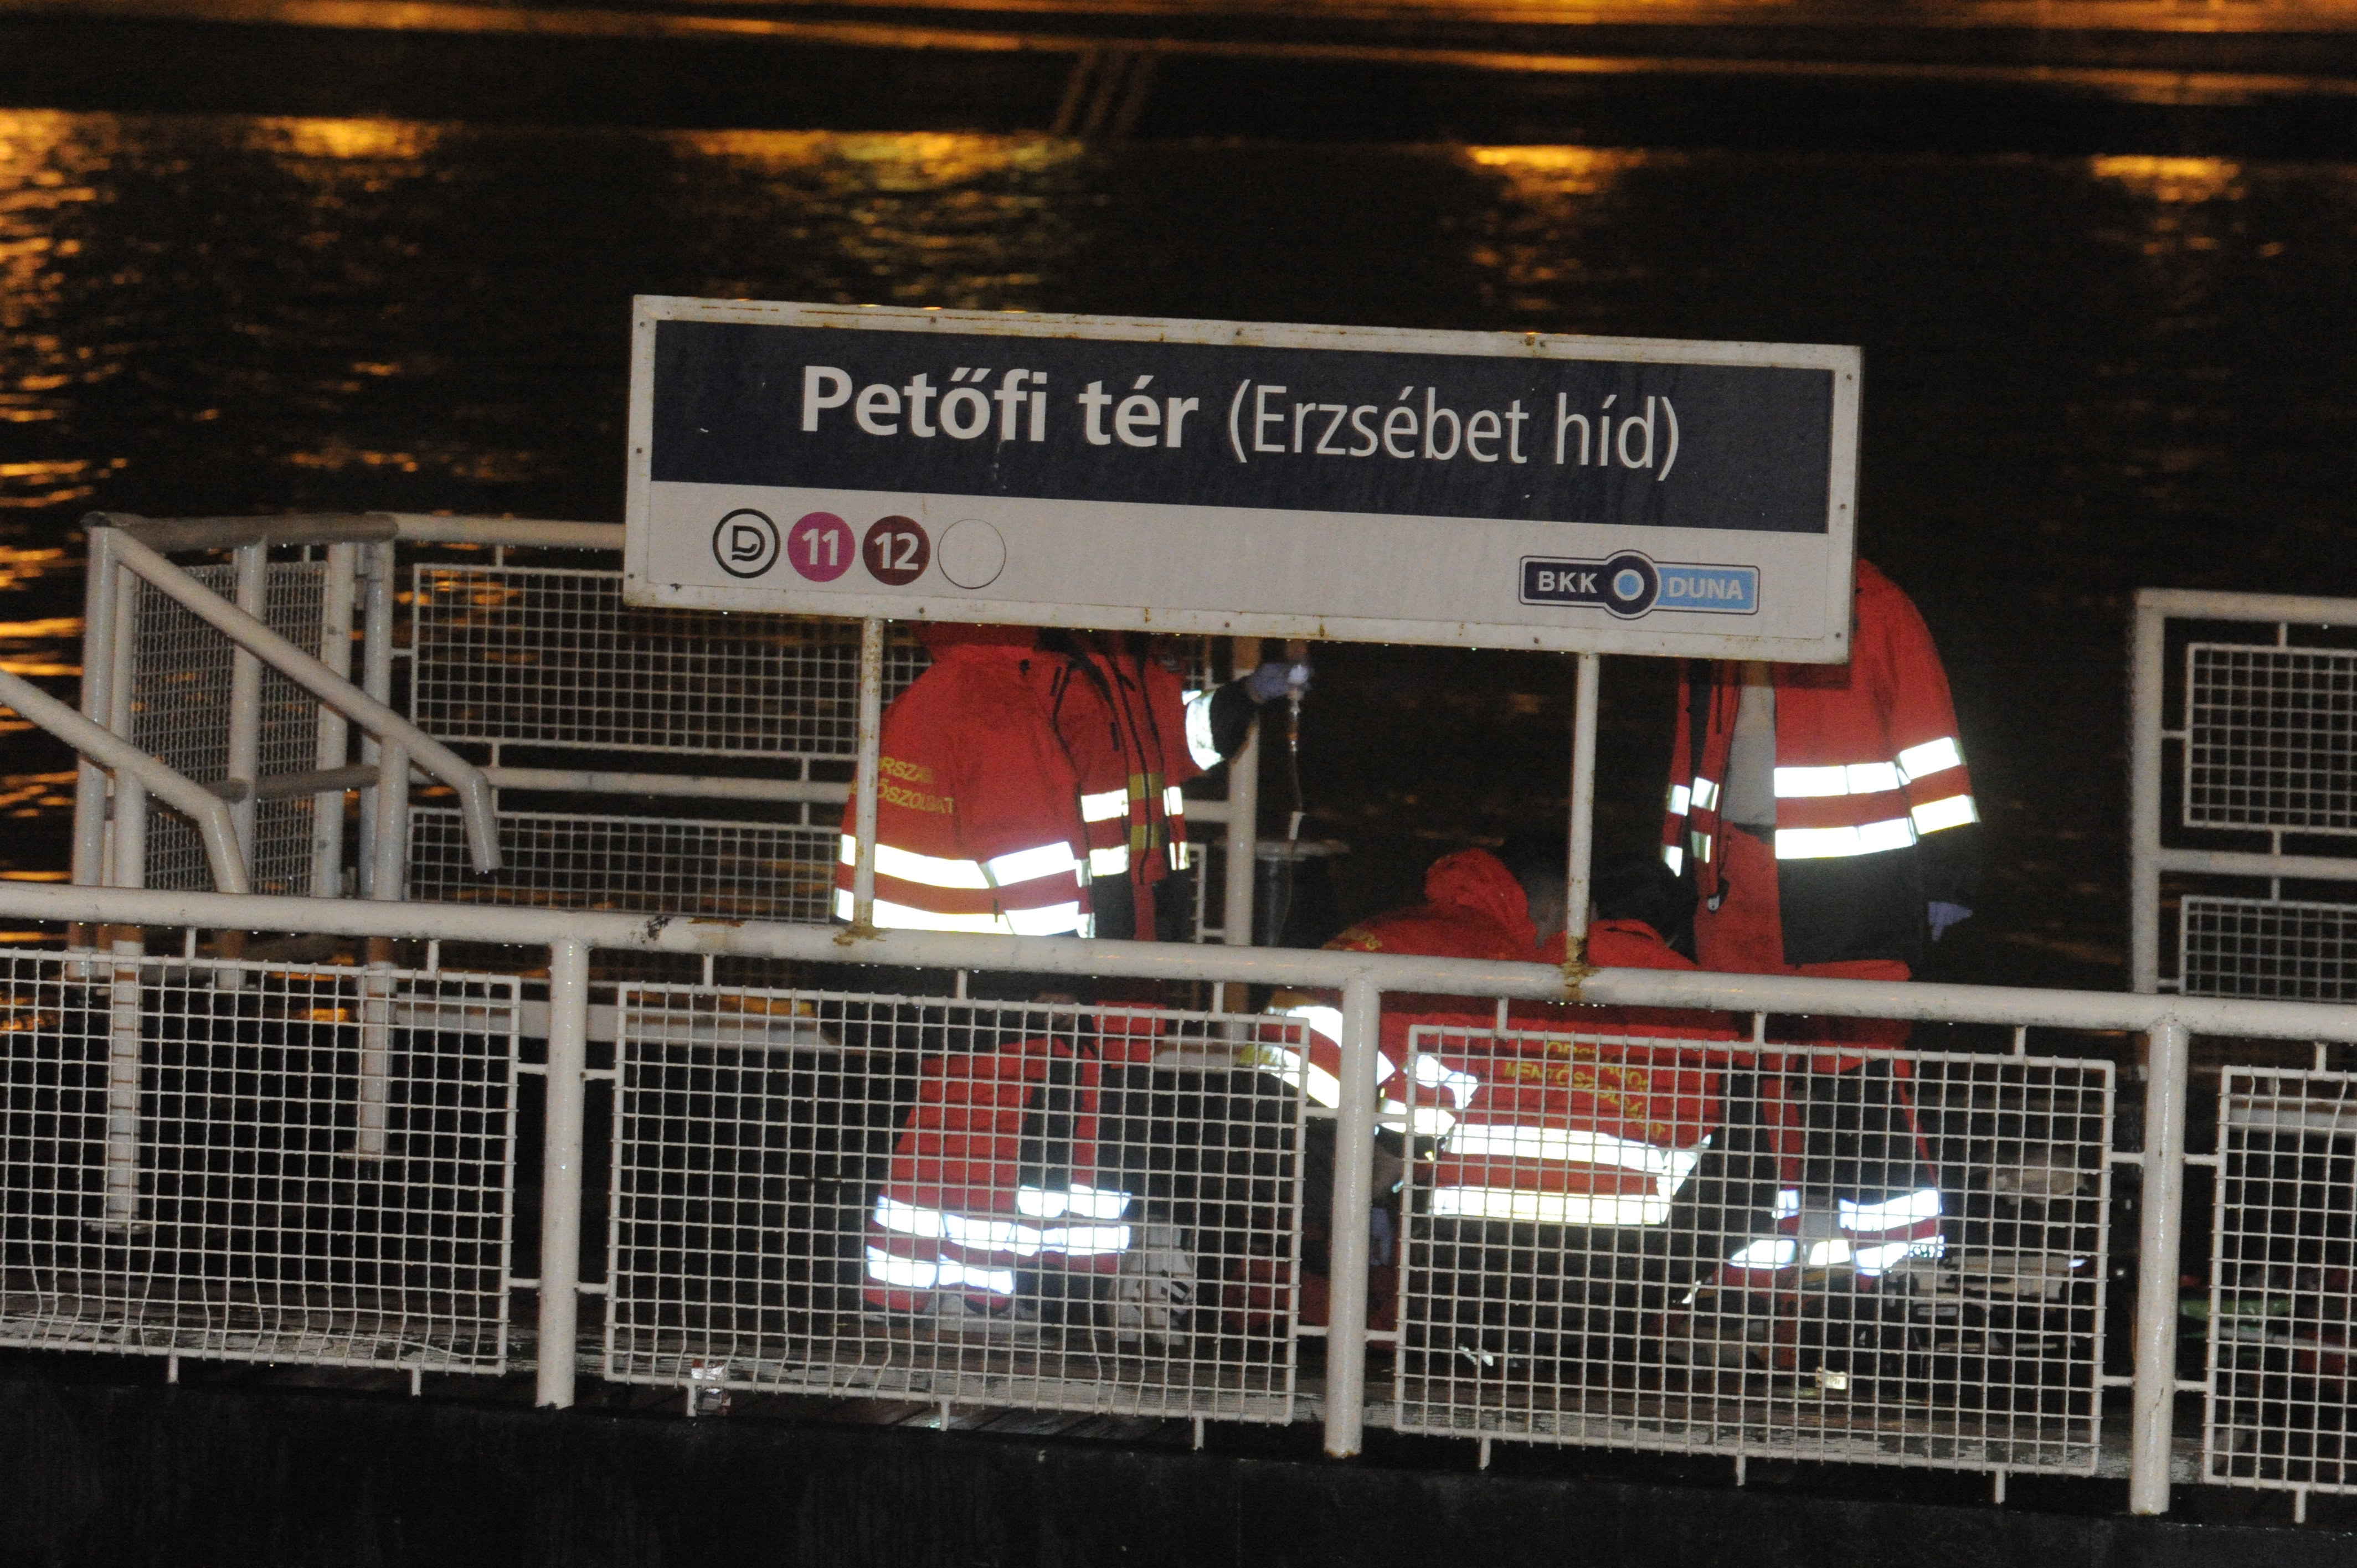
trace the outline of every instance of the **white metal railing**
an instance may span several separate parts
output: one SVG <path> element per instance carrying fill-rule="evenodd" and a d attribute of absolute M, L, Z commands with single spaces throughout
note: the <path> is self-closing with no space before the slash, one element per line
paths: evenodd
<path fill-rule="evenodd" d="M 618 569 L 511 563 L 509 550 L 619 553 L 619 525 L 380 513 L 357 516 L 156 520 L 93 516 L 82 717 L 116 736 L 102 768 L 89 745 L 77 796 L 76 880 L 124 886 L 241 887 L 259 891 L 640 908 L 823 921 L 834 860 L 834 812 L 853 785 L 826 765 L 859 766 L 862 710 L 877 710 L 918 668 L 912 639 L 885 632 L 879 660 L 866 658 L 869 627 L 640 610 L 621 605 Z M 1257 737 L 1228 772 L 1226 799 L 1190 799 L 1189 818 L 1215 833 L 1221 896 L 1198 878 L 1196 930 L 1204 940 L 1250 941 Z M 226 804 L 245 879 L 195 861 L 196 845 L 174 818 L 149 823 L 147 795 L 213 818 L 188 779 Z M 656 841 L 702 859 L 680 871 L 681 900 L 647 878 L 615 877 L 611 843 Z M 404 547 L 487 549 L 488 559 L 409 563 L 406 621 L 394 589 Z M 456 789 L 459 810 L 409 801 L 411 768 Z M 651 796 L 667 803 L 658 813 L 581 811 L 582 797 Z M 342 800 L 360 795 L 358 865 L 347 879 Z M 168 552 L 229 552 L 229 563 L 178 567 L 162 558 Z M 554 798 L 561 809 L 501 807 L 500 790 Z M 407 727 L 387 729 L 405 658 Z M 759 777 L 714 775 L 729 759 L 772 764 Z M 634 756 L 690 762 L 691 769 L 629 765 Z M 749 849 L 764 872 L 748 879 L 732 865 Z M 1256 662 L 1258 641 L 1237 639 L 1232 657 Z M 358 764 L 350 753 L 355 714 L 361 729 Z M 503 842 L 513 864 L 489 874 Z"/>
<path fill-rule="evenodd" d="M 887 932 L 860 936 L 802 926 L 638 918 L 612 914 L 27 885 L 0 886 L 0 911 L 11 918 L 167 929 L 306 930 L 346 937 L 544 944 L 550 952 L 537 1375 L 542 1403 L 572 1402 L 581 1296 L 610 1288 L 581 1282 L 585 1098 L 611 1073 L 589 1070 L 592 950 L 754 956 L 811 963 L 1331 987 L 1342 993 L 1328 1319 L 1319 1409 L 1330 1451 L 1355 1453 L 1369 1416 L 1391 1420 L 1393 1401 L 1368 1398 L 1369 1331 L 1369 1246 L 1378 1107 L 1376 1043 L 1382 997 L 1389 991 L 1561 1002 L 1565 977 L 1546 966 L 1354 953 Z M 1889 1017 L 2073 1030 L 2134 1030 L 2148 1036 L 2143 1149 L 2105 1153 L 2102 1162 L 2143 1167 L 2129 1423 L 2131 1506 L 2147 1513 L 2167 1507 L 2173 1429 L 2190 1039 L 2195 1034 L 2284 1039 L 2357 1040 L 2357 1010 L 2321 1004 L 1609 970 L 1585 981 L 1583 999 L 1614 1005 L 1719 1009 L 1740 1014 Z M 844 993 L 766 996 L 762 1012 L 754 994 L 709 986 L 625 998 L 617 1032 L 634 1043 L 624 1060 L 658 1074 L 635 1092 L 667 1092 L 662 1052 L 745 1047 L 747 1019 L 808 1042 L 795 1005 L 841 1006 Z M 2071 1116 L 2043 1128 L 2048 1168 L 2101 1179 L 2087 1114 L 2104 1079 L 2095 1063 L 2040 1058 L 1991 1059 L 1993 1078 L 2052 1097 L 2069 1090 Z M 47 960 L 111 991 L 111 1038 L 138 1036 L 145 1000 L 115 979 L 136 952 Z M 1986 1444 L 1952 1449 L 1947 1464 L 1997 1471 L 2050 1461 L 2055 1451 Z M 1019 1405 L 1043 1396 L 1037 1380 L 991 1379 L 985 1357 L 979 1383 L 959 1372 L 959 1396 Z M 1964 1084 L 1954 1109 L 1968 1121 L 1975 1112 L 1971 1058 L 1918 1052 L 1910 1059 Z M 2084 1381 L 2093 1364 L 2084 1337 L 2065 1322 L 2055 1331 L 2080 1343 L 2035 1357 Z M 668 1135 L 673 1148 L 713 1151 L 716 1121 L 706 1113 L 703 1132 Z M 730 1041 L 697 1036 L 696 1008 L 727 1015 Z M 144 1125 L 135 1115 L 109 1121 L 110 1136 L 139 1147 Z M 1733 1445 L 1738 1453 L 1792 1450 L 1756 1433 Z M 47 1171 L 55 1155 L 13 1156 L 12 1171 Z M 19 1048 L 43 1036 L 38 1022 L 4 1036 Z M 1581 1441 L 1617 1441 L 1602 1425 L 1568 1434 Z M 1996 1159 L 1964 1156 L 1961 1167 L 1994 1170 Z M 2084 1244 L 2074 1208 L 2072 1250 Z M 1975 1380 L 1934 1377 L 1951 1390 Z"/>
<path fill-rule="evenodd" d="M 2130 820 L 2130 973 L 2134 990 L 2330 1001 L 2357 1000 L 2357 895 L 2338 902 L 2287 891 L 2287 886 L 2357 883 L 2357 857 L 2336 851 L 2357 829 L 2357 650 L 2316 635 L 2357 625 L 2357 599 L 2147 588 L 2137 595 L 2131 653 Z M 2180 884 L 2173 973 L 2164 965 L 2163 879 Z"/>

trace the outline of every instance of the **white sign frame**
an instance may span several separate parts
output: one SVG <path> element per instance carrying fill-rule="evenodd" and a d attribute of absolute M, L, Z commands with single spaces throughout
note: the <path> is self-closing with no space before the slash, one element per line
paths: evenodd
<path fill-rule="evenodd" d="M 728 611 L 1008 623 L 1090 628 L 1829 663 L 1848 660 L 1861 364 L 1857 348 L 943 310 L 640 296 L 634 306 L 623 594 L 627 603 Z M 889 587 L 856 570 L 836 585 L 808 583 L 781 569 L 765 582 L 698 581 L 677 564 L 689 545 L 653 542 L 660 513 L 652 471 L 656 328 L 666 320 L 969 336 L 1575 360 L 1635 365 L 1766 367 L 1832 373 L 1825 532 L 1814 533 L 1720 528 L 1647 528 L 1643 543 L 1668 564 L 1709 563 L 1731 544 L 1772 563 L 1755 575 L 1755 602 L 1767 599 L 1766 582 L 1815 602 L 1772 630 L 1757 617 L 1656 609 L 1624 620 L 1585 605 L 1557 618 L 1383 615 L 1309 606 L 1243 607 L 1095 602 L 1037 592 L 1005 597 L 954 589 L 937 570 L 908 586 Z M 1491 563 L 1551 529 L 1562 556 L 1598 557 L 1603 546 L 1564 534 L 1606 529 L 1626 535 L 1631 525 L 1332 512 L 1258 511 L 1232 507 L 1033 500 L 1017 498 L 761 489 L 743 491 L 788 510 L 834 500 L 856 530 L 863 514 L 904 513 L 941 529 L 950 514 L 1023 528 L 1051 509 L 1099 508 L 1092 527 L 1130 526 L 1134 553 L 1175 539 L 1189 561 L 1226 558 L 1199 524 L 1211 513 L 1233 540 L 1255 544 L 1303 521 L 1342 519 L 1393 543 L 1444 528 L 1448 556 L 1480 555 Z M 692 513 L 665 499 L 678 515 L 722 516 L 744 487 L 698 486 Z M 1254 585 L 1267 584 L 1271 565 L 1246 564 Z M 693 547 L 716 556 L 717 542 L 695 541 Z"/>

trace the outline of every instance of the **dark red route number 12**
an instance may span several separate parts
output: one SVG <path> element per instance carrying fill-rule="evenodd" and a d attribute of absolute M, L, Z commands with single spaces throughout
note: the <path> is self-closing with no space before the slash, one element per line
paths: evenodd
<path fill-rule="evenodd" d="M 931 542 L 922 526 L 906 516 L 888 516 L 874 523 L 865 536 L 861 554 L 867 570 L 878 581 L 888 585 L 905 585 L 917 580 L 930 565 L 931 553 Z"/>

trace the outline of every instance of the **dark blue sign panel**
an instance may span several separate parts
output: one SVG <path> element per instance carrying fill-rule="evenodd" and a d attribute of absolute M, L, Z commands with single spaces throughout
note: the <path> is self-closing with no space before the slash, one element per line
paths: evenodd
<path fill-rule="evenodd" d="M 641 300 L 635 346 L 628 591 L 635 601 L 916 617 L 1813 659 L 1845 658 L 1858 374 L 1855 349 L 650 300 Z"/>

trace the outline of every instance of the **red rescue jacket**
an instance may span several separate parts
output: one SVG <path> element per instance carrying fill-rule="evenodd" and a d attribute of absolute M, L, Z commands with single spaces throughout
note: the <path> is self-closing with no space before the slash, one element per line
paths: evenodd
<path fill-rule="evenodd" d="M 1429 1180 L 1433 1217 L 1619 1228 L 1661 1225 L 1700 1159 L 1704 1141 L 1722 1122 L 1721 1076 L 1727 1054 L 1687 1046 L 1647 1046 L 1629 1036 L 1684 1041 L 1734 1041 L 1737 1033 L 1726 1015 L 1709 1011 L 1518 1004 L 1510 1011 L 1514 1035 L 1437 1040 L 1432 1047 L 1448 1078 L 1462 1074 L 1479 1086 L 1446 1139 Z M 1643 921 L 1608 919 L 1589 927 L 1587 961 L 1600 967 L 1694 969 Z M 1566 946 L 1560 937 L 1547 944 L 1546 961 L 1561 962 Z"/>
<path fill-rule="evenodd" d="M 1220 760 L 1208 743 L 1208 731 L 1190 747 L 1189 701 L 1177 671 L 1151 646 L 1142 650 L 1119 634 L 1073 632 L 1069 654 L 1044 650 L 1031 660 L 1027 673 L 1078 775 L 1081 813 L 1092 880 L 1125 877 L 1141 892 L 1185 865 L 1186 829 L 1182 786 Z M 1141 940 L 1153 939 L 1153 921 L 1140 918 L 1135 934 Z M 1151 906 L 1145 898 L 1133 900 L 1141 914 Z"/>
<path fill-rule="evenodd" d="M 1100 1050 L 1077 1052 L 1065 1041 L 1036 1037 L 985 1052 L 931 1058 L 923 1065 L 918 1101 L 906 1123 L 867 1222 L 866 1296 L 871 1305 L 895 1310 L 919 1310 L 935 1291 L 954 1291 L 983 1301 L 1013 1297 L 1019 1272 L 1051 1267 L 1077 1273 L 1113 1273 L 1133 1240 L 1133 1227 L 1125 1220 L 1132 1196 L 1115 1185 L 1099 1185 L 1097 1115 L 1101 1055 L 1150 1059 L 1153 1038 L 1125 1039 L 1107 1030 Z"/>
<path fill-rule="evenodd" d="M 1869 563 L 1859 559 L 1856 567 L 1854 634 L 1847 665 L 1775 664 L 1774 848 L 1786 961 L 1794 965 L 1877 958 L 1921 961 L 1926 901 L 1969 902 L 1975 866 L 1977 812 L 1945 674 L 1932 639 L 1910 599 Z M 1663 842 L 1665 861 L 1695 882 L 1698 897 L 1712 909 L 1721 891 L 1722 798 L 1741 693 L 1740 666 L 1688 663 L 1682 677 Z"/>
<path fill-rule="evenodd" d="M 1425 903 L 1369 919 L 1342 932 L 1326 945 L 1329 950 L 1524 961 L 1538 960 L 1535 932 L 1523 889 L 1502 863 L 1486 851 L 1469 848 L 1443 857 L 1427 869 Z M 1408 1059 L 1411 1031 L 1425 1025 L 1464 1030 L 1487 1030 L 1495 1025 L 1495 1004 L 1479 999 L 1436 994 L 1388 993 L 1383 998 L 1377 1072 L 1387 1112 L 1397 1113 L 1405 1105 L 1395 1076 Z M 1340 1014 L 1337 993 L 1279 993 L 1270 1003 L 1275 1011 L 1305 1020 L 1311 1030 L 1307 1070 L 1278 1046 L 1263 1045 L 1264 1065 L 1284 1073 L 1302 1072 L 1310 1096 L 1329 1106 L 1339 1101 Z"/>
<path fill-rule="evenodd" d="M 921 631 L 934 661 L 891 705 L 883 717 L 877 818 L 876 926 L 886 928 L 1041 935 L 1090 933 L 1077 777 L 1024 671 L 1034 640 L 1030 628 L 931 624 Z M 835 915 L 851 917 L 856 799 L 846 804 L 835 878 Z"/>

